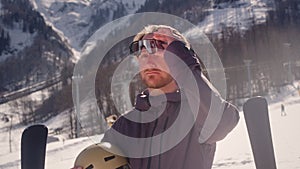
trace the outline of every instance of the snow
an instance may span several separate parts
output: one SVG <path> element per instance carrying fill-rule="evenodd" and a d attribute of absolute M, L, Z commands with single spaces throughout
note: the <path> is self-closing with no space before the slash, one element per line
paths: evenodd
<path fill-rule="evenodd" d="M 298 134 L 300 127 L 299 118 L 300 120 L 300 115 L 299 111 L 300 105 L 300 98 L 299 93 L 295 89 L 290 86 L 285 86 L 287 87 L 283 88 L 281 94 L 276 97 L 272 96 L 273 97 L 268 96 L 267 99 L 269 104 L 269 114 L 271 126 L 272 137 L 274 146 L 275 156 L 277 164 L 277 168 L 286 169 L 284 168 L 294 169 L 300 167 L 300 135 Z M 240 121 L 238 125 L 228 137 L 223 140 L 219 142 L 213 168 L 227 169 L 244 169 L 255 168 L 253 160 L 253 156 L 251 150 L 250 142 L 248 138 L 246 126 L 244 118 L 242 113 L 240 113 L 241 117 Z M 287 115 L 283 117 L 279 114 L 281 113 L 280 105 L 284 103 Z"/>
<path fill-rule="evenodd" d="M 129 14 L 133 14 L 134 13 L 144 4 L 146 0 L 122 0 L 123 4 L 128 4 L 128 6 L 126 10 L 127 10 Z M 135 4 L 135 6 L 132 5 Z"/>
<path fill-rule="evenodd" d="M 47 24 L 52 26 L 53 29 L 57 31 L 60 35 L 70 43 L 72 47 L 79 51 L 80 49 L 80 45 L 83 36 L 87 34 L 89 29 L 89 22 L 91 14 L 90 4 L 89 1 L 73 0 L 67 0 L 69 1 L 61 0 L 31 0 L 32 4 L 34 4 L 35 9 L 39 11 L 43 16 Z"/>
<path fill-rule="evenodd" d="M 286 168 L 293 169 L 300 168 L 300 135 L 297 134 L 300 127 L 299 121 L 300 117 L 299 108 L 300 110 L 300 97 L 297 91 L 291 86 L 282 87 L 282 92 L 276 96 L 273 95 L 266 97 L 269 103 L 270 119 L 272 134 L 277 165 L 278 168 Z M 74 139 L 68 139 L 67 134 L 54 135 L 52 132 L 55 128 L 68 125 L 68 111 L 66 111 L 44 123 L 49 129 L 49 137 L 58 139 L 58 141 L 51 142 L 47 144 L 47 151 L 46 156 L 45 169 L 50 169 L 54 168 L 59 169 L 64 169 L 72 167 L 77 155 L 86 147 L 95 143 L 103 137 L 103 135 L 99 135 L 91 137 L 85 137 Z M 253 157 L 244 119 L 242 111 L 240 113 L 241 118 L 236 128 L 223 140 L 218 143 L 214 162 L 213 169 L 244 169 L 255 168 Z M 0 120 L 0 169 L 15 169 L 20 168 L 20 141 L 21 133 L 26 126 L 14 126 L 12 130 L 12 152 L 9 151 L 9 135 L 8 131 L 10 123 L 5 123 Z M 280 116 L 280 103 L 286 104 L 285 105 L 287 116 Z M 5 112 L 5 107 L 1 106 L 0 108 L 0 112 Z M 17 119 L 13 119 L 13 123 L 15 123 Z"/>
<path fill-rule="evenodd" d="M 73 61 L 76 63 L 80 56 L 79 53 L 82 47 L 82 43 L 86 40 L 89 35 L 91 35 L 92 17 L 98 9 L 109 9 L 110 14 L 107 19 L 108 21 L 112 21 L 113 17 L 113 11 L 117 9 L 117 4 L 123 3 L 127 14 L 133 14 L 144 4 L 146 0 L 113 0 L 115 1 L 103 0 L 100 1 L 96 0 L 30 0 L 36 10 L 38 10 L 44 18 L 47 24 L 51 26 L 61 37 L 69 43 L 74 54 Z M 230 3 L 222 3 L 217 5 L 210 9 L 208 9 L 209 15 L 197 25 L 204 33 L 211 34 L 211 33 L 216 34 L 221 37 L 223 28 L 232 28 L 236 31 L 244 32 L 250 28 L 254 24 L 261 24 L 266 22 L 267 16 L 267 12 L 272 9 L 272 4 L 274 4 L 274 0 L 241 0 Z"/>
<path fill-rule="evenodd" d="M 51 26 L 61 37 L 65 41 L 69 43 L 75 56 L 72 59 L 76 62 L 79 57 L 79 53 L 82 47 L 82 44 L 92 32 L 90 32 L 92 24 L 92 17 L 98 9 L 102 9 L 106 8 L 110 9 L 110 14 L 108 20 L 112 21 L 112 10 L 117 8 L 116 4 L 122 3 L 125 7 L 126 13 L 131 14 L 135 13 L 145 2 L 145 0 L 116 0 L 112 1 L 104 0 L 100 1 L 96 0 L 30 0 L 34 8 L 40 12 L 47 24 Z M 208 34 L 212 33 L 220 35 L 224 27 L 229 27 L 242 32 L 247 30 L 254 24 L 261 24 L 266 22 L 267 17 L 267 12 L 272 9 L 272 4 L 274 4 L 274 0 L 241 0 L 230 3 L 223 3 L 219 4 L 213 8 L 207 10 L 210 14 L 197 25 L 203 32 Z M 12 48 L 21 49 L 31 44 L 29 42 L 32 38 L 22 34 L 16 31 L 16 33 L 10 33 L 16 37 L 24 37 L 19 39 L 13 40 Z M 6 59 L 8 55 L 3 54 L 2 58 Z M 22 38 L 26 42 L 21 41 Z"/>
<path fill-rule="evenodd" d="M 36 33 L 31 34 L 27 32 L 23 32 L 22 29 L 22 23 L 14 23 L 14 29 L 11 29 L 5 28 L 5 31 L 9 33 L 10 39 L 10 47 L 11 45 L 10 51 L 13 52 L 17 52 L 23 50 L 25 47 L 30 46 L 32 45 L 34 38 L 36 35 Z M 0 60 L 0 62 L 6 60 L 10 55 L 11 57 L 11 53 L 5 52 L 1 55 Z"/>
<path fill-rule="evenodd" d="M 60 34 L 62 38 L 67 40 L 70 45 L 73 49 L 73 53 L 77 53 L 81 51 L 82 43 L 90 33 L 91 23 L 92 25 L 91 18 L 92 16 L 97 9 L 101 9 L 106 8 L 110 9 L 111 15 L 107 20 L 112 20 L 113 9 L 117 7 L 115 3 L 121 2 L 124 4 L 128 14 L 134 13 L 143 3 L 144 5 L 145 0 L 122 0 L 110 1 L 104 0 L 100 1 L 92 0 L 31 0 L 31 2 L 35 8 L 37 10 L 41 13 L 45 20 L 48 25 L 51 25 L 54 30 Z M 75 62 L 79 56 L 75 54 L 74 58 Z"/>
<path fill-rule="evenodd" d="M 28 95 L 9 102 L 4 104 L 0 104 L 0 128 L 2 127 L 1 120 L 1 118 L 3 114 L 11 115 L 15 116 L 13 118 L 13 124 L 19 122 L 21 117 L 19 113 L 17 112 L 25 112 L 24 108 L 25 109 L 26 109 L 24 105 L 25 104 L 29 102 L 34 102 L 37 107 L 44 103 L 42 102 L 47 99 L 51 96 L 52 90 L 51 92 L 51 88 L 45 88 L 47 89 L 40 90 L 32 93 Z M 7 97 L 7 95 L 14 94 L 27 90 L 29 90 L 30 87 L 26 87 L 28 88 L 23 88 L 17 91 L 15 91 L 15 93 L 4 94 L 4 97 Z M 59 87 L 59 83 L 58 85 L 55 87 Z M 41 82 L 40 84 L 44 83 L 45 82 Z M 25 111 L 28 112 L 28 111 L 29 110 Z"/>
<path fill-rule="evenodd" d="M 254 24 L 261 24 L 266 22 L 267 16 L 267 12 L 273 8 L 268 7 L 268 4 L 271 4 L 271 2 L 265 2 L 262 0 L 238 0 L 240 1 L 235 1 L 231 3 L 223 3 L 216 5 L 213 9 L 209 9 L 209 15 L 205 17 L 204 21 L 200 22 L 198 25 L 203 32 L 208 34 L 212 33 L 217 34 L 221 33 L 224 28 L 230 27 L 237 31 L 243 32 L 248 29 Z"/>

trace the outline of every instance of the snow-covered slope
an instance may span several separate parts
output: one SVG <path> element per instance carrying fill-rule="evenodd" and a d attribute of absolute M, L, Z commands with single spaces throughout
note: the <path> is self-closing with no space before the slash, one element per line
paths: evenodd
<path fill-rule="evenodd" d="M 243 32 L 247 30 L 255 24 L 261 24 L 266 22 L 268 16 L 267 13 L 268 11 L 273 9 L 273 5 L 274 1 L 272 0 L 240 0 L 238 1 L 234 1 L 231 3 L 222 3 L 213 5 L 213 8 L 207 10 L 210 14 L 203 20 L 205 21 L 200 22 L 198 26 L 206 33 L 211 34 L 209 33 L 217 34 L 221 35 L 222 31 L 226 28 L 231 28 L 236 31 Z"/>
<path fill-rule="evenodd" d="M 31 84 L 40 82 L 46 80 L 47 75 L 51 76 L 61 72 L 60 71 L 67 63 L 71 57 L 72 53 L 67 42 L 45 23 L 43 18 L 38 11 L 32 9 L 32 5 L 25 0 L 14 0 L 16 1 L 1 0 L 0 19 L 0 79 L 1 96 L 3 91 L 11 92 L 27 86 Z M 25 81 L 27 82 L 19 86 L 19 84 Z"/>
<path fill-rule="evenodd" d="M 89 27 L 90 18 L 92 14 L 90 7 L 90 1 L 83 1 L 79 0 L 75 1 L 65 1 L 43 0 L 31 0 L 37 10 L 42 14 L 48 25 L 52 25 L 52 27 L 58 31 L 62 36 L 66 38 L 73 48 L 80 49 L 79 44 L 81 41 L 82 36 L 88 33 Z"/>
<path fill-rule="evenodd" d="M 297 134 L 300 127 L 299 121 L 300 115 L 298 111 L 300 107 L 300 96 L 288 99 L 283 102 L 286 104 L 286 111 L 288 115 L 282 117 L 280 114 L 280 103 L 275 103 L 269 106 L 269 111 L 272 134 L 273 141 L 277 168 L 281 169 L 295 169 L 300 167 L 300 135 Z M 251 149 L 250 142 L 248 137 L 247 132 L 245 121 L 242 113 L 240 113 L 241 117 L 239 124 L 229 136 L 218 144 L 216 155 L 214 162 L 214 169 L 248 169 L 252 168 L 255 169 L 255 166 Z"/>
<path fill-rule="evenodd" d="M 107 9 L 109 13 L 107 20 L 110 21 L 113 19 L 113 11 L 119 10 L 117 8 L 117 4 L 123 4 L 125 8 L 125 14 L 129 14 L 133 13 L 143 4 L 144 0 L 128 0 L 124 1 L 120 0 L 111 0 L 113 1 L 103 0 L 101 1 L 95 0 L 36 0 L 31 0 L 37 10 L 41 12 L 47 22 L 47 23 L 51 25 L 65 37 L 71 45 L 76 51 L 81 51 L 82 43 L 93 33 L 91 28 L 97 20 L 97 18 L 94 18 L 99 10 L 103 9 Z"/>
<path fill-rule="evenodd" d="M 34 37 L 36 36 L 36 33 L 32 34 L 31 34 L 27 32 L 23 32 L 21 28 L 19 28 L 23 25 L 19 24 L 14 24 L 16 25 L 14 29 L 5 29 L 5 31 L 9 32 L 10 38 L 10 42 L 11 49 L 10 49 L 11 52 L 5 52 L 1 55 L 0 59 L 0 63 L 1 62 L 5 60 L 10 56 L 11 56 L 11 53 L 12 52 L 14 52 L 21 51 L 26 47 L 28 47 L 32 45 Z"/>
<path fill-rule="evenodd" d="M 109 9 L 107 16 L 106 21 L 111 21 L 114 19 L 113 15 L 113 11 L 117 11 L 118 5 L 123 4 L 125 10 L 124 15 L 135 13 L 145 2 L 145 0 L 114 0 L 110 1 L 104 0 L 100 1 L 92 0 L 70 0 L 31 0 L 37 10 L 42 13 L 46 21 L 61 33 L 69 42 L 76 51 L 80 51 L 84 41 L 93 33 L 93 25 L 98 21 L 94 18 L 100 10 Z M 254 24 L 260 24 L 266 22 L 267 16 L 267 11 L 271 10 L 273 5 L 273 0 L 241 0 L 237 1 L 234 1 L 230 3 L 222 3 L 213 5 L 211 9 L 207 9 L 209 15 L 197 25 L 206 33 L 221 33 L 226 26 L 241 31 L 245 31 Z"/>

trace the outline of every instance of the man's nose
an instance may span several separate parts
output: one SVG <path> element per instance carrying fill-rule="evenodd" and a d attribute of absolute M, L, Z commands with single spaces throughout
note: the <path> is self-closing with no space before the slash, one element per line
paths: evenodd
<path fill-rule="evenodd" d="M 146 68 L 156 68 L 157 66 L 157 61 L 156 57 L 152 54 L 149 54 L 148 52 L 144 54 L 148 55 L 143 59 L 142 66 Z"/>
<path fill-rule="evenodd" d="M 146 63 L 149 64 L 156 64 L 157 62 L 157 57 L 153 54 L 149 54 L 148 52 L 148 56 L 146 58 Z"/>

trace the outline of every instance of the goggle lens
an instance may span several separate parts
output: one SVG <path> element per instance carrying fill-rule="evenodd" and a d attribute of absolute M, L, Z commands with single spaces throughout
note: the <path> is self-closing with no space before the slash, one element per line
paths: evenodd
<path fill-rule="evenodd" d="M 131 54 L 136 53 L 138 55 L 140 54 L 143 48 L 145 48 L 149 54 L 153 54 L 159 50 L 157 49 L 161 49 L 164 50 L 163 44 L 167 44 L 168 43 L 159 40 L 153 39 L 145 39 L 143 40 L 135 41 L 131 43 L 129 49 L 130 47 L 130 52 Z"/>

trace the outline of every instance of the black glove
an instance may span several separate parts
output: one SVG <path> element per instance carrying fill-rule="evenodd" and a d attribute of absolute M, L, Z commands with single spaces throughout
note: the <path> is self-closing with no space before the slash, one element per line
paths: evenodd
<path fill-rule="evenodd" d="M 187 66 L 189 67 L 194 65 L 198 65 L 200 68 L 200 63 L 196 55 L 193 50 L 189 50 L 183 42 L 179 41 L 172 41 L 166 49 L 164 56 L 165 60 L 168 65 L 171 72 L 170 72 L 173 77 L 179 75 L 182 70 Z M 179 62 L 177 61 L 179 60 L 174 57 L 176 57 L 182 60 L 186 65 L 186 66 Z"/>
<path fill-rule="evenodd" d="M 193 50 L 189 50 L 186 46 L 182 41 L 174 41 L 170 43 L 166 49 L 167 52 L 165 52 L 165 58 L 170 57 L 178 57 L 182 60 L 188 65 L 186 66 L 196 65 L 194 64 L 199 64 L 199 61 Z M 173 55 L 174 56 L 169 56 L 169 55 Z"/>

